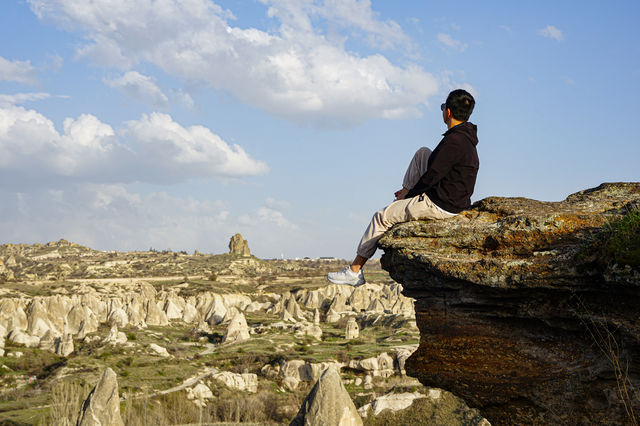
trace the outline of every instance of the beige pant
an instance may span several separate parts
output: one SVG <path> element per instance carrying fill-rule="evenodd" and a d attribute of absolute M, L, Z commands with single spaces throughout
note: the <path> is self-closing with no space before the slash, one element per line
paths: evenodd
<path fill-rule="evenodd" d="M 357 254 L 367 259 L 373 256 L 376 250 L 376 244 L 383 234 L 394 225 L 398 223 L 421 219 L 442 219 L 454 216 L 454 214 L 448 213 L 437 207 L 427 196 L 423 195 L 396 201 L 375 213 L 360 242 L 357 250 Z M 432 150 L 423 147 L 416 152 L 410 163 L 403 180 L 403 188 L 410 189 L 414 186 L 427 169 L 427 163 Z"/>

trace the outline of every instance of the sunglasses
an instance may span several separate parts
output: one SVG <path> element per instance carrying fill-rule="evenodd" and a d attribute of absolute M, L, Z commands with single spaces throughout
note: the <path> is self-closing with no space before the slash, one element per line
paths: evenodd
<path fill-rule="evenodd" d="M 442 103 L 440 107 L 442 112 L 443 111 L 446 109 L 446 103 Z"/>

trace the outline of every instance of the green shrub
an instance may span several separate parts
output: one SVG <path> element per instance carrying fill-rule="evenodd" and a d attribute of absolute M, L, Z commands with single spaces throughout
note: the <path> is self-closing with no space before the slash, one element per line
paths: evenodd
<path fill-rule="evenodd" d="M 636 266 L 640 266 L 640 208 L 635 208 L 630 210 L 622 216 L 618 216 L 612 219 L 595 234 L 592 237 L 578 253 L 579 258 L 592 260 L 602 265 L 615 264 Z"/>
<path fill-rule="evenodd" d="M 614 263 L 636 266 L 640 266 L 640 207 L 630 211 L 622 217 L 612 220 L 608 225 L 605 237 L 606 237 L 603 247 L 603 253 L 604 257 Z"/>

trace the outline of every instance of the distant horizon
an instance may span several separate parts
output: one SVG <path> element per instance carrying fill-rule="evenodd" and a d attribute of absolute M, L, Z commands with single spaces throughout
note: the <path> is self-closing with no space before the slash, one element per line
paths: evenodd
<path fill-rule="evenodd" d="M 9 241 L 54 241 L 63 236 L 87 246 L 123 250 L 164 247 L 215 253 L 225 250 L 229 229 L 242 234 L 260 258 L 319 256 L 329 253 L 350 260 L 373 213 L 393 201 L 412 154 L 423 145 L 434 149 L 446 129 L 438 107 L 452 89 L 464 88 L 474 95 L 477 104 L 470 120 L 478 126 L 480 168 L 472 202 L 491 196 L 519 196 L 544 201 L 560 201 L 570 194 L 607 182 L 639 181 L 640 123 L 632 119 L 618 125 L 618 118 L 640 114 L 640 33 L 635 22 L 640 13 L 640 2 L 624 0 L 613 8 L 603 2 L 560 3 L 545 0 L 529 4 L 462 2 L 453 11 L 450 4 L 351 0 L 294 2 L 279 0 L 252 2 L 207 0 L 148 2 L 61 0 L 8 0 L 0 6 L 0 33 L 6 41 L 0 48 L 0 235 Z"/>

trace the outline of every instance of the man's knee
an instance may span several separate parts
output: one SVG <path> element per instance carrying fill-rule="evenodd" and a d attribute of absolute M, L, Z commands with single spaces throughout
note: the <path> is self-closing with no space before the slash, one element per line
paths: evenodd
<path fill-rule="evenodd" d="M 431 155 L 432 151 L 430 148 L 424 147 L 420 147 L 416 152 L 414 156 L 417 158 L 427 158 Z"/>

